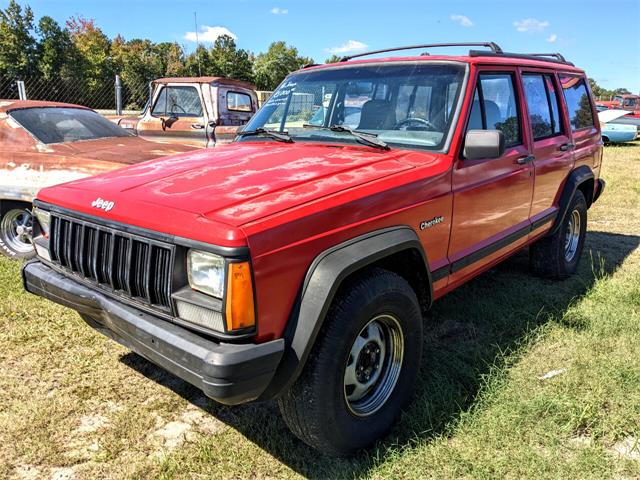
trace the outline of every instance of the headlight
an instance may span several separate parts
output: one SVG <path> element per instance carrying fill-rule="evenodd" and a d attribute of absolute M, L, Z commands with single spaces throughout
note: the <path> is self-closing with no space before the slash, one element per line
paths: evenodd
<path fill-rule="evenodd" d="M 35 206 L 32 211 L 33 215 L 37 220 L 40 226 L 41 230 L 45 237 L 49 236 L 51 217 L 49 211 L 43 210 Z"/>
<path fill-rule="evenodd" d="M 217 255 L 196 250 L 190 250 L 188 254 L 188 279 L 191 288 L 206 294 L 222 299 L 224 290 L 225 280 L 225 262 L 223 258 Z"/>

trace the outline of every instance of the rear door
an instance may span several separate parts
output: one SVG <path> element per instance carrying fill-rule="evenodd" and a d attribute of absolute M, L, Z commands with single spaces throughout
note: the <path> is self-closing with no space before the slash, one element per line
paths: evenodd
<path fill-rule="evenodd" d="M 557 210 L 557 197 L 560 191 L 560 187 L 571 170 L 574 162 L 570 130 L 566 122 L 560 98 L 560 88 L 554 71 L 536 70 L 526 70 L 522 72 L 522 81 L 525 98 L 525 103 L 532 142 L 532 153 L 534 157 L 535 178 L 533 198 L 530 214 L 533 226 L 532 236 L 550 227 Z"/>
<path fill-rule="evenodd" d="M 493 159 L 471 160 L 460 158 L 453 169 L 452 187 L 454 195 L 452 225 L 448 256 L 451 263 L 450 284 L 459 281 L 525 244 L 529 231 L 529 217 L 533 188 L 533 166 L 530 160 L 528 133 L 522 112 L 522 96 L 517 68 L 502 67 L 498 69 L 482 68 L 477 78 L 473 101 L 467 122 L 467 130 L 476 129 L 502 130 L 506 141 L 506 149 L 502 157 Z"/>
<path fill-rule="evenodd" d="M 200 147 L 207 147 L 207 139 L 206 116 L 199 84 L 191 85 L 165 85 L 161 86 L 148 112 L 137 125 L 138 135 L 149 140 L 170 143 L 180 143 Z"/>

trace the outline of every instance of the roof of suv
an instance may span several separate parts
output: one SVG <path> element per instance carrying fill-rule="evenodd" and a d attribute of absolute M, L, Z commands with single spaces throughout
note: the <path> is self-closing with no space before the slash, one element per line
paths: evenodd
<path fill-rule="evenodd" d="M 585 73 L 582 69 L 577 68 L 558 53 L 542 53 L 525 54 L 504 52 L 495 42 L 476 42 L 474 43 L 459 43 L 416 45 L 367 52 L 342 58 L 339 62 L 322 65 L 310 65 L 306 68 L 312 69 L 360 64 L 397 62 L 436 61 L 453 61 L 474 64 L 485 64 L 525 66 L 535 68 L 547 68 L 578 73 Z M 427 49 L 443 47 L 460 47 L 462 46 L 480 46 L 489 48 L 489 50 L 470 50 L 467 55 L 433 55 L 425 52 L 419 55 L 362 59 L 362 57 L 397 51 L 416 49 Z"/>

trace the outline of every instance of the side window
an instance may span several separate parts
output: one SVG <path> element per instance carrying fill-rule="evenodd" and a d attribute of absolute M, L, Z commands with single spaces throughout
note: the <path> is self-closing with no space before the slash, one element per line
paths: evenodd
<path fill-rule="evenodd" d="M 164 87 L 157 100 L 152 111 L 153 115 L 169 115 L 179 117 L 201 117 L 203 114 L 202 106 L 198 92 L 195 88 L 184 86 L 177 86 L 175 87 Z"/>
<path fill-rule="evenodd" d="M 166 108 L 167 88 L 163 87 L 160 92 L 153 107 L 151 114 L 155 116 L 162 116 L 166 115 Z"/>
<path fill-rule="evenodd" d="M 590 98 L 583 78 L 574 76 L 565 75 L 560 77 L 571 126 L 573 131 L 585 128 L 592 127 L 594 123 Z"/>
<path fill-rule="evenodd" d="M 481 74 L 475 94 L 468 126 L 468 130 L 477 128 L 503 131 L 506 146 L 514 146 L 522 143 L 517 103 L 515 92 L 513 75 L 506 73 Z"/>
<path fill-rule="evenodd" d="M 251 97 L 247 94 L 236 92 L 227 92 L 227 109 L 231 111 L 252 112 L 252 106 Z"/>
<path fill-rule="evenodd" d="M 538 140 L 554 136 L 561 132 L 559 121 L 558 105 L 552 78 L 550 75 L 536 74 L 525 74 L 523 77 L 523 84 L 528 108 L 528 112 L 534 140 Z"/>

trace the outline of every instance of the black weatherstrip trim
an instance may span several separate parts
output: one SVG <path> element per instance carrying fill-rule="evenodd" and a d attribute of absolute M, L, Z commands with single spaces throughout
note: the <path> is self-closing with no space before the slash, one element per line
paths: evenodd
<path fill-rule="evenodd" d="M 532 231 L 554 220 L 557 216 L 557 212 L 553 212 L 535 221 L 529 226 L 523 228 L 499 240 L 460 259 L 446 266 L 436 269 L 431 272 L 432 280 L 435 282 L 478 261 L 487 256 L 490 255 L 527 235 Z"/>
<path fill-rule="evenodd" d="M 432 280 L 434 282 L 442 279 L 447 277 L 449 275 L 449 271 L 450 265 L 445 266 L 437 269 L 431 272 Z"/>

